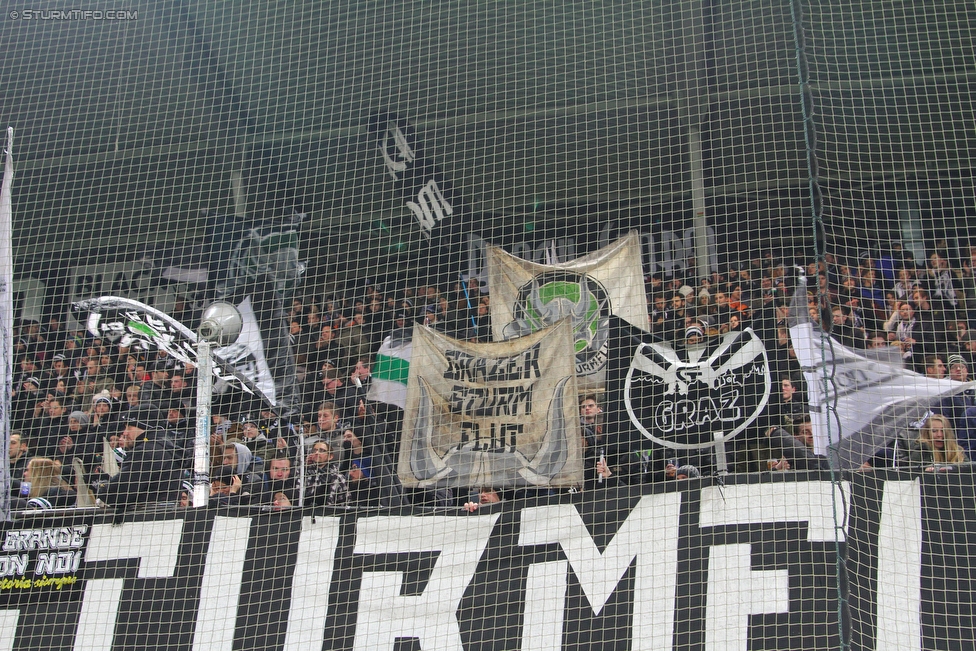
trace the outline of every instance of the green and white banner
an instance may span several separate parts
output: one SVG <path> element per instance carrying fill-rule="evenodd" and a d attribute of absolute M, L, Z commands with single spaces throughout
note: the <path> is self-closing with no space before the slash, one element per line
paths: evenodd
<path fill-rule="evenodd" d="M 608 318 L 613 313 L 642 330 L 648 330 L 649 324 L 644 288 L 639 235 L 631 231 L 624 237 L 598 251 L 569 262 L 550 265 L 537 264 L 517 258 L 497 247 L 488 247 L 487 254 L 493 336 L 494 341 L 503 341 L 533 333 L 567 317 L 572 319 L 577 379 L 581 388 L 602 387 L 605 383 L 608 354 Z"/>
<path fill-rule="evenodd" d="M 396 337 L 393 335 L 386 337 L 377 351 L 371 371 L 371 378 L 370 387 L 367 395 L 368 399 L 405 408 L 407 397 L 407 388 L 412 350 L 412 339 L 408 337 Z M 409 331 L 403 330 L 399 332 L 407 333 Z"/>

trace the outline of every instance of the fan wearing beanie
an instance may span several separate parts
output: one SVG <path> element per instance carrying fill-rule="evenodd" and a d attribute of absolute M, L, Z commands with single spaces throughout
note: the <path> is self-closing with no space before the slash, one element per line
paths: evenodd
<path fill-rule="evenodd" d="M 965 389 L 956 391 L 941 400 L 938 411 L 941 415 L 948 417 L 957 441 L 971 460 L 976 454 L 976 389 L 970 381 L 970 369 L 965 357 L 959 354 L 950 354 L 947 359 L 949 370 L 949 378 L 954 381 L 968 385 Z"/>
<path fill-rule="evenodd" d="M 72 458 L 79 457 L 87 469 L 91 467 L 91 451 L 89 427 L 90 420 L 89 415 L 80 410 L 74 410 L 68 416 L 68 425 L 62 436 L 58 441 L 58 450 L 57 459 L 65 467 L 70 467 Z"/>
<path fill-rule="evenodd" d="M 120 445 L 127 453 L 118 474 L 99 487 L 97 495 L 105 504 L 118 510 L 129 510 L 160 502 L 175 502 L 178 498 L 180 487 L 180 475 L 173 451 L 158 435 L 161 431 L 165 420 L 162 412 L 154 404 L 141 404 L 127 411 L 126 418 L 120 424 L 122 428 L 119 439 Z"/>

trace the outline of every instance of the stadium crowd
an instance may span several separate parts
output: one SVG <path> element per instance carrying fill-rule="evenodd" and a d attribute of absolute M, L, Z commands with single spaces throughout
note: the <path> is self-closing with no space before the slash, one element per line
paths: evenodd
<path fill-rule="evenodd" d="M 219 505 L 259 506 L 270 510 L 299 505 L 379 507 L 406 504 L 461 507 L 470 510 L 516 495 L 499 487 L 477 486 L 465 491 L 404 490 L 396 476 L 401 410 L 368 399 L 372 356 L 385 337 L 418 321 L 459 339 L 490 342 L 489 290 L 473 279 L 450 289 L 419 286 L 393 295 L 371 285 L 351 296 L 328 296 L 317 300 L 293 299 L 287 317 L 300 390 L 299 416 L 286 424 L 262 406 L 229 393 L 214 396 L 211 436 L 211 501 Z M 142 351 L 69 329 L 56 315 L 45 324 L 27 320 L 16 325 L 15 370 L 9 455 L 15 508 L 54 508 L 81 504 L 85 496 L 122 511 L 155 503 L 190 504 L 197 370 L 193 364 L 179 363 L 162 350 Z M 901 357 L 906 368 L 930 377 L 968 381 L 976 354 L 976 341 L 970 327 L 976 320 L 976 245 L 952 255 L 942 242 L 921 262 L 896 243 L 883 252 L 865 252 L 849 262 L 828 253 L 821 262 L 807 264 L 809 315 L 838 341 L 856 350 L 886 349 Z M 735 441 L 729 469 L 736 472 L 824 469 L 827 460 L 812 453 L 812 433 L 803 377 L 788 331 L 793 288 L 787 263 L 769 255 L 735 263 L 700 280 L 656 272 L 644 278 L 652 333 L 678 349 L 749 327 L 766 343 L 775 392 L 761 417 Z M 579 402 L 586 478 L 578 491 L 618 485 L 693 478 L 716 470 L 708 454 L 678 454 L 663 449 L 623 450 L 606 434 L 601 394 L 586 394 Z M 905 465 L 929 468 L 967 462 L 976 449 L 976 404 L 971 390 L 947 398 L 908 436 L 879 451 L 863 468 Z M 76 483 L 79 461 L 86 483 Z"/>

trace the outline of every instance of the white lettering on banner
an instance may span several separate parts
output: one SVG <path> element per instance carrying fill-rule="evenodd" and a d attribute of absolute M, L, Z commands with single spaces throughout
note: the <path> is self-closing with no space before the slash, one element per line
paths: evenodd
<path fill-rule="evenodd" d="M 86 554 L 86 561 L 101 561 L 132 558 L 139 558 L 137 578 L 151 578 L 172 577 L 175 571 L 184 520 L 167 520 L 126 523 L 120 525 L 100 524 L 93 526 Z M 74 647 L 78 650 L 94 651 L 111 649 L 114 630 L 122 595 L 124 579 L 94 579 L 87 582 Z"/>
<path fill-rule="evenodd" d="M 244 559 L 253 552 L 258 567 L 279 558 L 282 549 L 298 549 L 288 595 L 288 631 L 275 628 L 246 641 L 257 649 L 278 646 L 286 651 L 321 647 L 338 634 L 327 627 L 330 600 L 343 605 L 353 594 L 330 594 L 337 584 L 359 592 L 356 614 L 340 606 L 339 620 L 355 622 L 355 631 L 341 631 L 344 646 L 355 649 L 408 647 L 412 638 L 424 649 L 461 649 L 461 634 L 473 613 L 458 608 L 481 562 L 488 573 L 503 572 L 497 602 L 525 604 L 522 617 L 509 612 L 507 626 L 523 628 L 512 645 L 531 651 L 556 651 L 564 645 L 563 630 L 569 626 L 589 635 L 607 618 L 634 609 L 628 638 L 635 649 L 671 650 L 675 636 L 682 645 L 697 639 L 702 651 L 746 649 L 759 633 L 748 624 L 763 613 L 779 627 L 789 622 L 791 636 L 812 636 L 833 612 L 832 563 L 835 507 L 841 517 L 851 487 L 826 481 L 786 481 L 782 483 L 692 487 L 667 494 L 610 498 L 608 511 L 623 514 L 638 500 L 612 537 L 593 538 L 587 528 L 602 531 L 617 524 L 580 512 L 581 504 L 507 505 L 505 513 L 519 519 L 519 540 L 510 538 L 516 522 L 499 523 L 498 515 L 372 517 L 355 511 L 343 517 L 303 518 L 299 535 L 297 521 L 255 549 L 250 518 L 216 517 L 209 533 L 203 525 L 185 533 L 183 519 L 92 525 L 84 553 L 87 569 L 84 590 L 56 598 L 53 591 L 29 592 L 5 591 L 0 616 L 0 651 L 59 635 L 76 651 L 111 651 L 120 616 L 135 622 L 158 622 L 161 633 L 186 624 L 184 596 L 158 590 L 161 583 L 172 587 L 178 561 L 187 575 L 203 577 L 193 649 L 230 649 L 242 633 L 238 605 L 264 601 L 279 577 L 257 575 L 243 584 Z M 950 585 L 935 584 L 923 593 L 921 575 L 955 561 L 936 545 L 923 556 L 924 526 L 936 526 L 944 488 L 969 480 L 959 474 L 934 481 L 887 481 L 882 492 L 876 480 L 856 495 L 872 512 L 856 516 L 848 533 L 844 518 L 838 518 L 837 538 L 859 541 L 861 553 L 848 558 L 849 577 L 860 582 L 850 617 L 873 623 L 877 651 L 920 651 L 924 633 L 940 622 L 930 614 L 949 607 L 949 619 L 969 602 Z M 17 567 L 8 583 L 26 574 L 33 579 L 35 554 L 78 553 L 77 526 L 69 520 L 61 526 L 0 531 L 13 549 L 3 555 Z M 62 630 L 65 624 L 42 619 L 46 595 L 79 610 L 76 631 Z M 542 561 L 524 568 L 524 593 L 510 566 L 526 552 Z M 567 603 L 578 609 L 576 581 L 587 603 L 580 622 L 568 622 Z M 337 557 L 342 567 L 362 569 L 362 576 L 332 573 Z M 811 600 L 802 598 L 810 586 L 830 590 Z M 690 565 L 678 565 L 679 549 L 690 552 Z M 622 578 L 632 579 L 634 592 L 623 595 Z M 872 560 L 863 555 L 877 540 L 877 553 Z M 752 565 L 755 558 L 788 565 Z M 685 495 L 694 511 L 680 512 Z M 339 533 L 354 525 L 356 539 Z M 196 552 L 210 538 L 206 554 Z M 700 541 L 716 541 L 702 551 Z M 689 591 L 675 592 L 679 582 Z"/>
<path fill-rule="evenodd" d="M 34 572 L 38 576 L 52 575 L 74 573 L 78 571 L 83 557 L 83 552 L 80 551 L 76 552 L 43 552 L 39 553 Z"/>
<path fill-rule="evenodd" d="M 468 252 L 467 273 L 469 278 L 478 278 L 485 279 L 481 275 L 486 273 L 485 265 L 486 263 L 486 249 L 488 244 L 487 240 L 471 233 L 468 240 Z"/>
<path fill-rule="evenodd" d="M 525 607 L 521 643 L 519 647 L 523 651 L 560 651 L 562 647 L 562 635 L 567 585 L 567 561 L 552 561 L 532 564 L 529 568 L 526 576 Z"/>
<path fill-rule="evenodd" d="M 657 235 L 646 233 L 641 235 L 642 260 L 647 270 L 671 274 L 678 270 L 686 268 L 689 256 L 694 254 L 695 228 L 688 228 L 683 233 L 664 231 Z M 575 236 L 537 242 L 533 241 L 516 242 L 507 247 L 512 255 L 524 260 L 540 264 L 546 264 L 546 252 L 554 243 L 559 262 L 567 262 L 578 258 L 579 241 Z M 487 271 L 485 264 L 487 241 L 480 237 L 471 234 L 468 245 L 468 275 L 475 277 L 486 277 Z M 706 227 L 706 239 L 709 252 L 708 265 L 711 271 L 718 271 L 718 246 L 714 228 Z M 600 233 L 598 245 L 609 245 L 609 231 L 604 229 Z"/>
<path fill-rule="evenodd" d="M 0 577 L 23 576 L 27 571 L 29 560 L 29 555 L 25 553 L 24 554 L 14 555 L 0 556 Z"/>
<path fill-rule="evenodd" d="M 406 136 L 395 122 L 391 121 L 387 125 L 386 130 L 378 147 L 389 173 L 394 180 L 398 179 L 397 174 L 406 171 L 408 165 L 414 161 L 416 157 L 407 140 Z M 391 144 L 396 153 L 391 155 Z"/>
<path fill-rule="evenodd" d="M 667 266 L 662 265 L 662 270 L 668 273 L 673 273 L 675 269 L 683 269 L 687 266 L 688 252 L 684 245 L 684 239 L 679 232 L 672 231 L 662 231 L 661 236 L 662 250 L 666 252 Z"/>
<path fill-rule="evenodd" d="M 340 530 L 340 518 L 314 517 L 303 518 L 293 579 L 287 631 L 284 644 L 284 651 L 302 651 L 321 648 L 325 637 L 325 627 L 335 554 Z"/>
<path fill-rule="evenodd" d="M 918 479 L 912 481 L 885 481 L 878 538 L 877 583 L 877 628 L 876 651 L 913 651 L 921 648 L 921 586 L 922 558 L 922 521 L 920 485 Z"/>
<path fill-rule="evenodd" d="M 705 487 L 702 491 L 700 518 L 700 528 L 777 522 L 806 522 L 808 526 L 808 541 L 835 541 L 833 509 L 836 509 L 836 521 L 843 523 L 843 529 L 839 532 L 840 540 L 844 541 L 847 524 L 844 506 L 850 493 L 849 484 L 843 481 L 838 487 L 826 481 L 812 481 L 769 484 L 740 484 L 723 487 Z"/>
<path fill-rule="evenodd" d="M 233 518 L 217 516 L 214 521 L 201 586 L 199 603 L 205 606 L 198 611 L 194 634 L 193 651 L 232 651 L 244 566 L 250 536 L 251 518 Z M 206 607 L 214 604 L 220 604 L 220 608 Z"/>
<path fill-rule="evenodd" d="M 78 549 L 84 546 L 84 534 L 89 530 L 87 525 L 69 526 L 44 529 L 11 530 L 6 533 L 1 551 L 63 550 Z"/>
<path fill-rule="evenodd" d="M 433 228 L 446 217 L 453 215 L 453 208 L 443 195 L 435 180 L 431 178 L 418 192 L 416 202 L 408 201 L 404 203 L 413 213 L 424 232 L 428 237 Z"/>
<path fill-rule="evenodd" d="M 566 237 L 538 242 L 520 242 L 512 245 L 510 253 L 515 256 L 524 260 L 541 264 L 546 264 L 546 253 L 554 248 L 558 263 L 563 263 L 571 261 L 577 258 L 577 242 L 575 237 Z"/>
<path fill-rule="evenodd" d="M 843 509 L 850 491 L 847 482 L 835 487 L 829 482 L 816 481 L 769 484 L 751 484 L 704 488 L 701 494 L 700 528 L 775 522 L 806 522 L 808 526 L 808 541 L 833 541 L 835 536 L 833 511 L 837 508 L 837 522 L 843 523 L 843 528 L 837 532 L 841 540 L 845 539 L 847 520 Z M 706 622 L 706 651 L 745 650 L 748 646 L 748 615 L 772 612 L 788 612 L 789 578 L 785 571 L 750 571 L 750 545 L 733 545 L 731 550 L 710 549 L 708 576 Z M 835 490 L 843 494 L 832 494 Z"/>
<path fill-rule="evenodd" d="M 125 582 L 124 578 L 88 580 L 85 590 L 82 609 L 79 618 L 78 628 L 72 651 L 110 651 L 113 643 L 115 624 Z"/>
<path fill-rule="evenodd" d="M 13 280 L 12 286 L 13 296 L 13 318 L 30 319 L 41 322 L 43 317 L 43 312 L 46 296 L 46 285 L 38 279 L 31 277 L 21 277 Z"/>
<path fill-rule="evenodd" d="M 712 547 L 709 551 L 705 644 L 706 651 L 748 651 L 748 617 L 753 614 L 787 612 L 789 608 L 789 578 L 787 570 L 751 571 L 751 544 L 736 544 Z"/>
<path fill-rule="evenodd" d="M 644 261 L 648 268 L 654 272 L 674 273 L 675 269 L 683 269 L 687 268 L 688 259 L 694 256 L 695 248 L 695 228 L 688 228 L 683 233 L 664 231 L 657 236 L 653 234 L 641 234 Z M 718 252 L 716 235 L 713 228 L 709 226 L 706 230 L 706 237 L 707 247 L 709 251 L 708 264 L 709 270 L 718 271 Z"/>
<path fill-rule="evenodd" d="M 72 302 L 101 295 L 113 295 L 131 298 L 138 300 L 140 295 L 147 295 L 151 285 L 150 281 L 153 268 L 153 262 L 146 260 L 121 263 L 110 263 L 78 267 L 72 269 L 73 282 L 70 300 Z"/>
<path fill-rule="evenodd" d="M 672 649 L 672 639 L 677 563 L 678 527 L 681 493 L 645 495 L 622 524 L 602 555 L 589 534 L 576 508 L 569 504 L 527 508 L 523 510 L 519 543 L 523 546 L 559 543 L 595 614 L 599 615 L 635 557 L 637 562 L 633 607 L 633 649 L 664 651 Z"/>
<path fill-rule="evenodd" d="M 71 271 L 72 281 L 70 289 L 69 303 L 100 296 L 117 296 L 131 299 L 152 305 L 152 295 L 156 287 L 152 279 L 153 263 L 147 259 L 132 262 L 110 263 L 73 267 Z M 77 321 L 73 313 L 68 313 L 65 326 L 70 330 L 84 329 L 84 324 Z"/>
<path fill-rule="evenodd" d="M 20 613 L 19 609 L 13 609 L 9 610 L 0 610 L 0 651 L 12 651 L 16 637 L 17 625 Z"/>
<path fill-rule="evenodd" d="M 86 562 L 122 559 L 136 558 L 140 560 L 137 574 L 137 578 L 153 578 L 172 577 L 175 570 L 184 521 L 180 519 L 126 523 L 120 525 L 102 524 L 93 525 L 86 556 Z"/>
<path fill-rule="evenodd" d="M 427 586 L 420 596 L 404 596 L 399 593 L 404 577 L 398 572 L 364 570 L 361 582 L 354 646 L 354 650 L 393 649 L 397 638 L 419 638 L 421 648 L 427 651 L 438 649 L 462 651 L 462 643 L 456 615 L 462 596 L 474 573 L 498 516 L 498 514 L 476 517 L 372 517 L 358 520 L 354 554 L 383 554 L 440 551 L 439 555 L 431 571 Z"/>

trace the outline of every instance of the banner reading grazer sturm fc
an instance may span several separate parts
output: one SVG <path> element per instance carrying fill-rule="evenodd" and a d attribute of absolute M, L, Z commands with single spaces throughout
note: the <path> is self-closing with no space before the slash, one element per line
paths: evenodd
<path fill-rule="evenodd" d="M 582 482 L 582 461 L 570 321 L 565 319 L 553 326 L 510 342 L 475 344 L 451 339 L 419 324 L 414 327 L 406 406 L 398 471 L 403 484 L 409 487 L 483 487 L 506 488 L 524 486 L 568 487 Z"/>
<path fill-rule="evenodd" d="M 577 379 L 581 387 L 599 387 L 605 384 L 609 342 L 607 320 L 610 314 L 616 314 L 627 322 L 645 331 L 649 328 L 638 233 L 630 232 L 624 237 L 598 251 L 570 262 L 553 265 L 542 265 L 517 258 L 497 247 L 489 247 L 486 255 L 491 295 L 491 313 L 494 341 L 503 341 L 535 332 L 565 317 L 572 317 Z"/>

